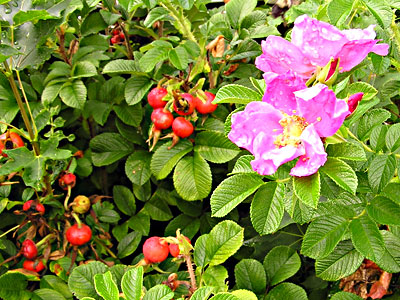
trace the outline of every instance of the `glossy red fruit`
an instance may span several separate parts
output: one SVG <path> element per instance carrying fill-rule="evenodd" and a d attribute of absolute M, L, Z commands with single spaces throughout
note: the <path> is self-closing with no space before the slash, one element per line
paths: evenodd
<path fill-rule="evenodd" d="M 68 188 L 68 186 L 74 187 L 76 183 L 76 177 L 73 173 L 67 172 L 60 176 L 59 181 L 59 185 L 62 189 L 67 190 Z"/>
<path fill-rule="evenodd" d="M 125 39 L 125 36 L 123 32 L 121 32 L 120 31 L 119 36 L 121 40 Z"/>
<path fill-rule="evenodd" d="M 43 270 L 45 267 L 45 266 L 41 260 L 35 260 L 37 261 L 29 260 L 25 260 L 23 263 L 23 268 L 27 270 L 35 272 L 39 272 Z"/>
<path fill-rule="evenodd" d="M 179 245 L 178 244 L 174 244 L 173 243 L 169 244 L 169 249 L 170 253 L 173 257 L 177 257 L 180 253 Z M 189 238 L 185 236 L 184 237 L 189 243 L 190 245 L 191 243 L 191 242 Z"/>
<path fill-rule="evenodd" d="M 209 92 L 205 92 L 207 98 L 206 102 L 204 102 L 200 99 L 199 98 L 195 98 L 195 107 L 198 112 L 202 114 L 208 114 L 214 112 L 218 106 L 217 104 L 212 104 L 213 99 L 214 101 L 215 95 Z"/>
<path fill-rule="evenodd" d="M 174 119 L 172 113 L 168 111 L 164 111 L 164 109 L 162 108 L 157 108 L 156 110 L 155 108 L 151 115 L 151 120 L 153 123 L 156 129 L 160 130 L 169 128 L 172 124 Z"/>
<path fill-rule="evenodd" d="M 166 89 L 161 87 L 155 87 L 157 88 L 153 88 L 149 93 L 147 97 L 149 105 L 155 109 L 158 108 L 163 108 L 167 103 L 167 102 L 162 100 L 168 93 Z"/>
<path fill-rule="evenodd" d="M 184 93 L 180 95 L 179 99 L 175 99 L 174 102 L 173 106 L 176 113 L 183 116 L 190 115 L 192 114 L 195 108 L 195 102 L 194 98 L 191 94 L 185 93 Z"/>
<path fill-rule="evenodd" d="M 110 40 L 112 44 L 116 44 L 120 42 L 120 38 L 119 35 L 115 35 L 110 39 L 112 40 Z"/>
<path fill-rule="evenodd" d="M 36 245 L 32 240 L 28 239 L 26 239 L 22 244 L 22 253 L 24 257 L 31 260 L 35 258 L 37 258 L 36 257 L 38 253 Z"/>
<path fill-rule="evenodd" d="M 75 224 L 69 228 L 68 229 L 66 233 L 66 237 L 69 243 L 74 246 L 79 246 L 83 245 L 91 240 L 92 235 L 92 231 L 90 227 L 89 226 L 85 224 L 81 224 L 81 227 L 79 228 L 78 224 Z"/>
<path fill-rule="evenodd" d="M 43 215 L 45 212 L 45 208 L 43 204 L 39 203 L 37 203 L 33 200 L 29 200 L 23 204 L 23 209 L 24 211 L 33 210 L 38 212 Z"/>
<path fill-rule="evenodd" d="M 157 236 L 153 236 L 153 237 L 148 238 L 143 245 L 143 254 L 146 260 L 150 262 L 151 263 L 158 263 L 164 261 L 168 256 L 169 252 L 169 248 L 168 243 L 162 240 L 158 237 Z"/>
<path fill-rule="evenodd" d="M 9 150 L 17 148 L 22 147 L 25 145 L 21 137 L 17 133 L 13 132 L 7 132 L 1 135 L 0 136 L 0 153 L 2 156 L 7 157 L 7 154 L 3 153 L 3 150 Z"/>
<path fill-rule="evenodd" d="M 113 35 L 116 36 L 114 35 L 119 35 L 119 32 L 121 32 L 117 29 L 113 29 L 112 31 L 112 35 Z"/>
<path fill-rule="evenodd" d="M 176 118 L 175 118 L 172 124 L 172 129 L 175 134 L 176 135 L 181 138 L 185 138 L 190 136 L 193 133 L 194 129 L 194 128 L 190 121 L 187 120 L 183 117 L 178 117 Z"/>

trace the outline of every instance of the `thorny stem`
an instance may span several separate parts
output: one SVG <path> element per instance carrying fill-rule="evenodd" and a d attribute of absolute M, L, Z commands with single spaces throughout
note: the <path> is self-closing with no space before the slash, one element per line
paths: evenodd
<path fill-rule="evenodd" d="M 190 278 L 192 290 L 193 293 L 196 289 L 197 291 L 197 287 L 195 275 L 192 262 L 191 260 L 191 256 L 189 255 L 184 255 L 185 261 L 186 262 L 188 271 Z"/>
<path fill-rule="evenodd" d="M 178 11 L 174 8 L 172 4 L 167 1 L 164 3 L 160 2 L 162 3 L 159 4 L 169 11 L 173 18 L 179 23 L 182 30 L 183 35 L 189 39 L 197 44 L 197 41 L 190 29 L 190 28 L 187 27 L 185 20 Z"/>
<path fill-rule="evenodd" d="M 71 62 L 66 53 L 65 44 L 65 36 L 64 31 L 61 27 L 61 30 L 57 30 L 57 34 L 60 42 L 58 51 L 62 57 L 65 62 L 71 66 L 72 65 Z"/>

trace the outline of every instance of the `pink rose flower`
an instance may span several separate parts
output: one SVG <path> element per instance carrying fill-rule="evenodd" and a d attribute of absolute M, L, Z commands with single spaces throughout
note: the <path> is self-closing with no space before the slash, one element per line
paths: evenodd
<path fill-rule="evenodd" d="M 335 59 L 340 58 L 340 62 L 341 72 L 349 71 L 358 64 L 371 52 L 381 55 L 387 55 L 389 46 L 388 44 L 376 44 L 380 40 L 375 40 L 374 24 L 363 30 L 361 29 L 340 30 L 330 24 L 309 18 L 306 14 L 297 18 L 291 36 L 291 42 L 277 36 L 270 36 L 264 41 L 261 42 L 263 54 L 256 58 L 256 67 L 265 72 L 286 73 L 289 69 L 295 72 L 304 79 L 309 78 L 315 71 L 318 66 L 323 67 L 329 62 L 331 58 Z"/>
<path fill-rule="evenodd" d="M 300 158 L 291 170 L 290 175 L 295 176 L 308 176 L 314 174 L 326 162 L 327 156 L 321 138 L 333 135 L 339 129 L 348 113 L 348 106 L 346 101 L 336 98 L 335 94 L 326 85 L 318 84 L 310 88 L 304 88 L 300 90 L 295 90 L 291 92 L 285 91 L 290 99 L 290 104 L 286 105 L 286 97 L 276 97 L 267 93 L 264 97 L 263 102 L 252 102 L 247 105 L 244 111 L 232 115 L 232 129 L 228 136 L 230 140 L 240 147 L 244 148 L 251 152 L 255 158 L 251 163 L 253 169 L 261 175 L 271 175 L 276 172 L 277 168 L 281 165 L 296 158 Z M 270 83 L 272 92 L 274 85 L 279 85 L 284 78 L 290 78 L 290 74 L 274 77 Z"/>

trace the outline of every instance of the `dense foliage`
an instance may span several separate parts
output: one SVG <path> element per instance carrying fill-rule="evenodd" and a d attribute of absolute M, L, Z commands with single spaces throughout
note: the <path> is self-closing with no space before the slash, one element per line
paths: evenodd
<path fill-rule="evenodd" d="M 151 300 L 160 299 L 224 300 L 289 299 L 399 299 L 398 276 L 400 269 L 400 182 L 398 176 L 400 145 L 400 112 L 397 104 L 400 91 L 400 34 L 397 18 L 400 2 L 395 0 L 340 0 L 279 1 L 275 4 L 253 0 L 212 1 L 208 0 L 0 0 L 0 265 L 0 298 L 8 300 L 35 299 L 107 299 Z M 317 139 L 327 157 L 319 167 L 301 175 L 293 173 L 300 154 L 277 164 L 277 172 L 262 172 L 253 162 L 261 159 L 263 168 L 272 152 L 262 155 L 243 145 L 243 134 L 250 139 L 251 132 L 240 132 L 235 122 L 253 107 L 262 107 L 274 92 L 286 91 L 280 101 L 293 92 L 299 100 L 300 92 L 281 86 L 273 89 L 272 79 L 256 58 L 272 55 L 260 46 L 267 37 L 280 36 L 291 41 L 295 20 L 304 14 L 342 29 L 369 28 L 377 34 L 378 44 L 388 44 L 388 56 L 379 51 L 362 53 L 360 44 L 359 60 L 345 63 L 346 55 L 322 65 L 309 64 L 301 78 L 283 78 L 293 86 L 322 90 L 347 107 L 330 125 L 340 128 L 331 134 L 319 134 Z M 259 123 L 254 132 L 269 125 Z M 244 126 L 254 124 L 250 116 Z M 277 147 L 285 146 L 283 137 Z M 296 67 L 303 68 L 303 59 Z"/>

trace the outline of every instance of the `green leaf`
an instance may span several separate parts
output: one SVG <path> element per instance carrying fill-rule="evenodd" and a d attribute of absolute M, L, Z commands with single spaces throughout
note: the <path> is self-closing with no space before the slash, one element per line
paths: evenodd
<path fill-rule="evenodd" d="M 221 182 L 218 186 L 214 191 L 210 199 L 212 215 L 214 217 L 221 217 L 225 216 L 233 209 L 245 199 L 256 191 L 259 187 L 263 185 L 264 183 L 260 176 L 244 174 L 239 174 L 228 178 Z"/>
<path fill-rule="evenodd" d="M 371 148 L 375 150 L 377 152 L 381 150 L 383 150 L 386 145 L 386 141 L 385 140 L 388 129 L 389 126 L 385 125 L 377 125 L 379 126 L 375 126 L 371 132 L 370 138 L 370 142 Z"/>
<path fill-rule="evenodd" d="M 130 74 L 141 75 L 146 76 L 146 73 L 142 72 L 139 67 L 137 62 L 133 60 L 129 60 L 117 59 L 109 62 L 105 65 L 102 71 L 103 74 Z"/>
<path fill-rule="evenodd" d="M 379 98 L 376 97 L 369 101 L 360 101 L 356 109 L 344 122 L 345 125 L 349 127 L 355 123 L 362 117 L 363 117 L 365 113 L 369 111 L 376 105 L 380 102 Z"/>
<path fill-rule="evenodd" d="M 235 267 L 234 271 L 235 275 L 235 281 L 238 289 L 246 289 L 252 291 L 257 294 L 261 294 L 265 292 L 266 286 L 266 274 L 263 265 L 258 261 L 254 259 L 242 259 Z"/>
<path fill-rule="evenodd" d="M 46 275 L 41 278 L 40 284 L 40 288 L 42 289 L 47 288 L 58 291 L 63 297 L 69 299 L 73 297 L 73 296 L 70 290 L 69 291 L 68 286 L 60 277 L 53 275 Z"/>
<path fill-rule="evenodd" d="M 244 236 L 244 229 L 234 222 L 229 220 L 225 220 L 217 224 L 211 231 L 208 235 L 205 247 L 205 252 L 207 261 L 211 267 L 213 266 L 221 264 L 227 260 L 231 256 L 240 248 L 243 242 Z"/>
<path fill-rule="evenodd" d="M 51 15 L 45 10 L 30 10 L 28 11 L 20 11 L 15 14 L 13 18 L 13 22 L 14 22 L 13 26 L 15 27 L 19 26 L 24 23 L 28 22 L 32 22 L 35 23 L 39 20 L 55 19 L 57 17 L 55 17 Z"/>
<path fill-rule="evenodd" d="M 18 54 L 19 52 L 19 51 L 12 47 L 8 45 L 4 44 L 0 44 L 0 63 L 1 63 L 5 61 L 10 57 Z"/>
<path fill-rule="evenodd" d="M 0 278 L 0 285 L 1 287 L 0 292 L 0 296 L 2 299 L 13 300 L 27 300 L 31 299 L 31 293 L 27 289 L 28 284 L 27 277 L 20 273 L 4 273 Z"/>
<path fill-rule="evenodd" d="M 390 182 L 383 190 L 381 193 L 381 195 L 386 197 L 393 201 L 395 203 L 400 205 L 400 200 L 398 196 L 400 193 L 400 183 L 394 182 Z"/>
<path fill-rule="evenodd" d="M 376 223 L 370 219 L 367 215 L 362 216 L 362 217 L 352 220 L 350 224 L 351 237 L 354 247 L 363 255 L 368 259 L 374 261 L 378 261 L 382 256 L 385 250 L 384 246 L 384 242 L 382 236 Z"/>
<path fill-rule="evenodd" d="M 303 240 L 302 245 L 301 252 L 305 255 L 311 257 L 315 259 L 325 257 L 331 253 L 339 242 L 343 237 L 349 225 L 349 221 L 342 217 L 333 215 L 321 217 L 313 221 L 308 227 Z"/>
<path fill-rule="evenodd" d="M 281 284 L 272 289 L 267 295 L 265 299 L 266 300 L 283 300 L 281 299 L 290 300 L 308 300 L 307 295 L 303 288 L 299 286 L 292 283 L 281 283 Z"/>
<path fill-rule="evenodd" d="M 181 158 L 191 151 L 194 148 L 191 142 L 185 139 L 181 141 L 171 149 L 167 148 L 171 146 L 171 142 L 166 143 L 159 147 L 155 152 L 152 158 L 150 166 L 152 172 L 156 177 L 159 180 L 166 178 Z"/>
<path fill-rule="evenodd" d="M 210 300 L 240 300 L 239 298 L 235 296 L 230 293 L 226 292 L 222 292 L 217 294 L 216 295 L 209 299 Z"/>
<path fill-rule="evenodd" d="M 196 240 L 194 248 L 194 255 L 193 255 L 196 266 L 205 268 L 204 267 L 208 264 L 209 261 L 206 256 L 206 247 L 208 240 L 208 234 L 204 234 L 197 238 Z"/>
<path fill-rule="evenodd" d="M 328 157 L 327 162 L 319 169 L 324 173 L 343 189 L 353 194 L 355 194 L 358 184 L 358 180 L 356 175 L 353 169 L 347 164 L 341 160 L 336 158 Z"/>
<path fill-rule="evenodd" d="M 271 286 L 275 285 L 287 279 L 296 274 L 299 269 L 301 265 L 301 261 L 299 256 L 296 251 L 291 248 L 287 246 L 276 246 L 267 254 L 264 260 L 263 265 L 265 269 L 267 275 L 268 283 Z"/>
<path fill-rule="evenodd" d="M 327 12 L 330 20 L 333 25 L 342 24 L 344 23 L 350 14 L 351 13 L 354 2 L 353 0 L 334 0 L 328 3 Z"/>
<path fill-rule="evenodd" d="M 107 300 L 119 300 L 119 291 L 117 286 L 113 279 L 110 271 L 107 272 L 103 274 L 96 274 L 94 277 L 95 288 L 98 294 Z"/>
<path fill-rule="evenodd" d="M 83 109 L 85 102 L 86 102 L 87 90 L 84 84 L 81 80 L 76 80 L 78 81 L 68 82 L 64 83 L 61 89 L 59 94 L 62 101 L 68 106 L 79 109 Z"/>
<path fill-rule="evenodd" d="M 147 201 L 144 207 L 144 209 L 153 220 L 160 221 L 166 221 L 171 220 L 173 216 L 170 209 L 168 205 L 156 192 L 149 201 Z"/>
<path fill-rule="evenodd" d="M 316 275 L 324 280 L 331 281 L 336 281 L 342 278 L 352 274 L 355 272 L 362 262 L 364 258 L 352 245 L 351 241 L 347 240 L 339 243 L 333 252 L 328 256 L 324 258 L 316 260 L 315 267 Z"/>
<path fill-rule="evenodd" d="M 97 75 L 97 70 L 94 64 L 88 61 L 79 61 L 73 68 L 73 76 L 71 77 L 72 79 L 79 78 L 88 77 L 92 77 Z"/>
<path fill-rule="evenodd" d="M 392 225 L 400 225 L 400 220 L 398 216 L 400 215 L 400 206 L 394 202 L 387 198 L 382 196 L 376 196 L 370 203 L 367 208 L 368 215 L 372 218 L 377 222 L 381 224 Z"/>
<path fill-rule="evenodd" d="M 148 51 L 141 57 L 139 61 L 140 67 L 144 72 L 148 73 L 152 71 L 156 65 L 156 64 L 161 63 L 166 59 L 168 58 L 169 48 L 165 47 L 155 47 L 157 48 L 153 48 Z"/>
<path fill-rule="evenodd" d="M 68 285 L 71 291 L 75 296 L 79 298 L 88 297 L 92 297 L 96 299 L 100 299 L 96 292 L 94 284 L 94 276 L 97 274 L 102 274 L 107 271 L 107 267 L 105 264 L 95 261 L 97 262 L 92 262 L 88 264 L 82 265 L 74 268 L 71 274 L 68 279 Z"/>
<path fill-rule="evenodd" d="M 385 1 L 367 0 L 363 0 L 364 3 L 370 11 L 377 21 L 380 26 L 385 29 L 389 27 L 392 21 L 393 15 L 392 10 L 389 4 Z"/>
<path fill-rule="evenodd" d="M 128 227 L 140 233 L 145 236 L 149 235 L 150 227 L 150 219 L 149 215 L 145 212 L 144 211 L 140 211 L 139 213 L 134 216 L 132 216 L 128 221 Z"/>
<path fill-rule="evenodd" d="M 132 183 L 139 185 L 143 185 L 150 179 L 151 175 L 150 164 L 152 155 L 146 151 L 136 151 L 131 155 L 129 156 L 125 164 L 125 173 Z"/>
<path fill-rule="evenodd" d="M 236 84 L 229 84 L 224 86 L 219 89 L 213 102 L 215 104 L 224 103 L 228 103 L 247 104 L 253 101 L 261 101 L 263 96 L 252 89 L 247 87 Z"/>
<path fill-rule="evenodd" d="M 121 16 L 122 15 L 112 13 L 108 11 L 104 10 L 100 10 L 100 13 L 103 19 L 109 26 L 115 24 Z"/>
<path fill-rule="evenodd" d="M 189 57 L 187 52 L 184 47 L 179 46 L 175 48 L 170 50 L 168 54 L 168 57 L 173 66 L 179 70 L 184 70 L 187 68 L 189 61 Z"/>
<path fill-rule="evenodd" d="M 206 286 L 210 286 L 214 287 L 214 293 L 219 292 L 225 292 L 228 290 L 228 286 L 226 281 L 228 278 L 228 272 L 225 267 L 218 265 L 219 266 L 214 266 L 207 268 L 202 277 Z"/>
<path fill-rule="evenodd" d="M 376 192 L 380 192 L 389 182 L 393 177 L 395 173 L 396 169 L 396 158 L 392 155 L 380 154 L 375 157 L 372 161 L 368 169 L 368 181 L 372 189 Z"/>
<path fill-rule="evenodd" d="M 389 111 L 382 109 L 373 109 L 369 111 L 361 118 L 361 119 L 358 125 L 357 130 L 357 134 L 361 140 L 363 140 L 367 139 L 374 126 L 381 124 L 388 119 L 391 115 Z"/>
<path fill-rule="evenodd" d="M 284 205 L 283 201 L 284 191 L 284 185 L 281 183 L 272 182 L 268 182 L 259 188 L 255 195 L 251 204 L 250 212 L 251 216 L 251 221 L 254 228 L 260 235 L 270 234 L 278 230 L 280 224 L 282 220 L 284 212 Z"/>
<path fill-rule="evenodd" d="M 174 171 L 173 179 L 175 188 L 178 193 L 183 199 L 191 201 L 200 200 L 206 197 L 210 193 L 212 180 L 212 175 L 211 170 L 207 162 L 198 154 L 194 152 L 194 156 L 187 156 L 180 160 L 177 165 Z"/>
<path fill-rule="evenodd" d="M 256 300 L 258 299 L 256 295 L 252 292 L 248 290 L 241 289 L 239 290 L 235 290 L 231 292 L 230 293 L 238 298 L 238 299 L 243 300 Z"/>
<path fill-rule="evenodd" d="M 234 174 L 246 173 L 246 174 L 250 173 L 252 174 L 256 174 L 256 173 L 252 168 L 250 162 L 255 159 L 253 155 L 244 155 L 242 156 L 241 156 L 236 160 L 235 165 L 232 171 L 229 175 Z"/>
<path fill-rule="evenodd" d="M 46 288 L 35 289 L 34 293 L 39 299 L 44 300 L 65 300 L 66 298 L 60 293 L 56 290 Z M 36 297 L 35 299 L 37 299 Z"/>
<path fill-rule="evenodd" d="M 305 204 L 314 208 L 317 208 L 320 196 L 320 177 L 319 172 L 312 175 L 301 177 L 293 177 L 293 183 L 294 191 L 297 197 Z"/>
<path fill-rule="evenodd" d="M 34 154 L 25 147 L 19 147 L 21 148 L 17 148 L 10 150 L 5 150 L 5 151 L 10 158 L 0 169 L 0 175 L 7 175 L 13 172 L 17 172 L 21 170 L 26 166 L 30 164 L 34 161 L 35 161 L 35 157 Z"/>
<path fill-rule="evenodd" d="M 396 152 L 400 147 L 400 124 L 395 124 L 391 126 L 390 126 L 387 132 L 385 139 L 386 145 L 388 149 L 392 152 Z"/>
<path fill-rule="evenodd" d="M 111 164 L 130 154 L 133 150 L 132 144 L 125 139 L 119 134 L 115 133 L 103 133 L 94 137 L 90 142 L 90 147 L 92 151 L 92 158 L 94 166 L 103 166 Z"/>
<path fill-rule="evenodd" d="M 385 245 L 385 250 L 382 256 L 376 263 L 384 270 L 390 273 L 396 273 L 400 272 L 400 238 L 391 232 L 386 230 L 381 231 Z"/>
<path fill-rule="evenodd" d="M 163 284 L 159 284 L 159 285 L 154 286 L 150 289 L 147 292 L 143 298 L 143 300 L 156 300 L 154 299 L 161 300 L 169 300 L 173 298 L 174 296 L 174 294 L 169 287 Z"/>
<path fill-rule="evenodd" d="M 248 15 L 255 9 L 257 5 L 257 1 L 255 0 L 244 1 L 238 0 L 230 0 L 225 6 L 226 11 L 229 21 L 233 28 L 239 28 L 242 20 Z"/>
<path fill-rule="evenodd" d="M 142 236 L 139 232 L 135 231 L 133 231 L 127 235 L 122 239 L 118 245 L 117 250 L 118 248 L 118 256 L 119 258 L 123 258 L 132 254 L 137 248 L 138 247 L 141 240 Z"/>
<path fill-rule="evenodd" d="M 131 190 L 124 186 L 120 185 L 114 185 L 113 188 L 113 198 L 115 203 L 120 211 L 124 213 L 126 215 L 131 216 L 135 214 L 136 209 L 135 198 Z"/>
<path fill-rule="evenodd" d="M 365 101 L 373 99 L 377 94 L 378 92 L 373 86 L 367 83 L 363 82 L 356 82 L 349 85 L 348 92 L 350 95 L 361 92 L 364 93 L 363 98 L 362 96 L 362 101 Z"/>
<path fill-rule="evenodd" d="M 326 151 L 328 155 L 328 156 L 343 159 L 355 161 L 364 161 L 367 159 L 363 148 L 360 144 L 350 143 L 339 143 L 335 144 L 329 144 Z"/>
<path fill-rule="evenodd" d="M 123 275 L 121 285 L 122 290 L 126 298 L 126 300 L 140 300 L 142 292 L 143 280 L 143 276 L 144 272 L 142 266 L 141 266 L 130 269 Z"/>
<path fill-rule="evenodd" d="M 161 20 L 169 16 L 169 12 L 165 9 L 162 7 L 155 7 L 154 9 L 150 10 L 150 11 L 147 15 L 143 23 L 144 26 L 148 28 L 150 28 L 156 21 Z"/>
<path fill-rule="evenodd" d="M 116 106 L 112 106 L 119 119 L 125 123 L 126 124 L 135 127 L 139 127 L 143 117 L 142 107 L 139 103 L 135 105 L 131 105 L 121 104 Z"/>
<path fill-rule="evenodd" d="M 191 295 L 191 300 L 205 300 L 209 298 L 213 292 L 214 291 L 214 287 L 206 286 L 204 286 L 199 288 L 193 293 L 192 297 Z"/>
<path fill-rule="evenodd" d="M 240 153 L 240 149 L 234 144 L 223 134 L 219 132 L 213 131 L 203 131 L 196 135 L 194 151 L 198 153 L 205 159 L 211 162 L 216 163 L 224 163 L 233 159 Z"/>
<path fill-rule="evenodd" d="M 200 227 L 200 220 L 184 214 L 180 214 L 171 221 L 169 223 L 165 229 L 164 234 L 164 236 L 175 236 L 178 229 L 180 229 L 182 234 L 189 238 L 190 239 L 192 239 L 198 231 Z"/>
<path fill-rule="evenodd" d="M 339 292 L 337 293 L 336 293 L 332 296 L 331 300 L 362 300 L 362 298 L 352 293 L 346 292 Z"/>
<path fill-rule="evenodd" d="M 133 105 L 139 103 L 151 87 L 153 84 L 151 80 L 147 77 L 143 76 L 132 76 L 131 78 L 127 80 L 125 87 L 125 98 L 128 105 Z"/>

